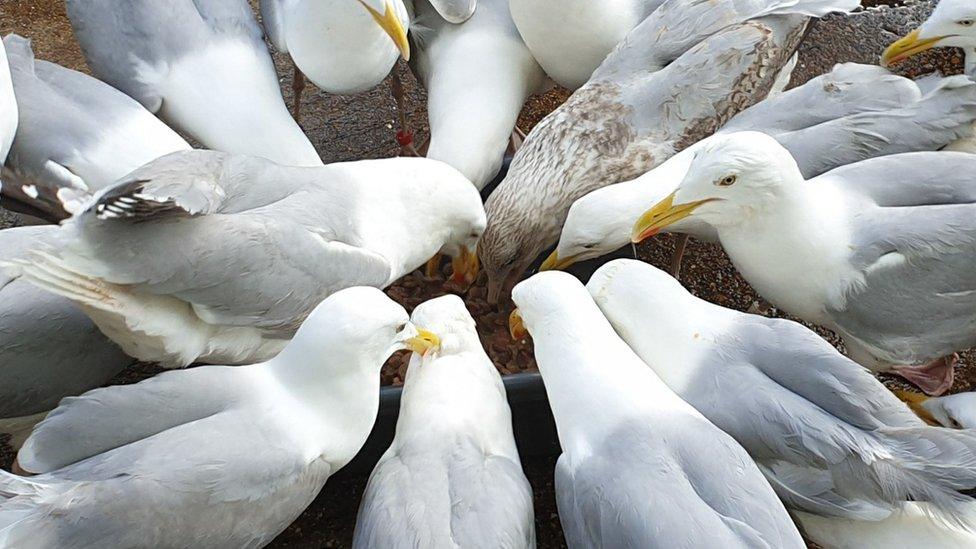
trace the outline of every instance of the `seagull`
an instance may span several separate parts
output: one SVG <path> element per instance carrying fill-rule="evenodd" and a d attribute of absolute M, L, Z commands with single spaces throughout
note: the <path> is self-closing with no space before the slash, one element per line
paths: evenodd
<path fill-rule="evenodd" d="M 0 471 L 0 543 L 8 547 L 264 547 L 281 532 L 314 500 L 328 478 L 352 459 L 365 442 L 377 416 L 381 365 L 393 352 L 407 348 L 420 353 L 436 346 L 437 336 L 410 324 L 406 311 L 375 288 L 350 288 L 327 298 L 312 313 L 283 352 L 271 361 L 242 367 L 211 366 L 168 372 L 137 384 L 98 389 L 65 401 L 36 428 L 17 456 L 20 467 L 38 476 L 26 478 Z"/>
<path fill-rule="evenodd" d="M 601 547 L 806 547 L 778 498 L 743 448 L 678 397 L 615 333 L 581 283 L 567 273 L 552 271 L 541 273 L 517 285 L 512 293 L 517 308 L 509 319 L 514 338 L 522 338 L 526 329 L 533 339 L 535 354 L 552 408 L 562 452 L 555 469 L 556 502 L 567 542 L 570 548 Z"/>
<path fill-rule="evenodd" d="M 510 140 L 517 143 L 522 138 L 513 136 L 518 116 L 527 98 L 544 87 L 546 75 L 520 37 L 509 12 L 509 0 L 481 0 L 474 15 L 462 24 L 453 24 L 440 17 L 437 0 L 415 0 L 413 68 L 428 92 L 428 113 L 431 135 L 426 157 L 446 162 L 459 170 L 481 190 L 498 175 Z"/>
<path fill-rule="evenodd" d="M 543 264 L 541 269 L 564 268 L 574 263 L 603 256 L 630 244 L 632 226 L 647 206 L 663 199 L 678 187 L 696 153 L 720 135 L 743 130 L 763 131 L 773 137 L 793 155 L 804 177 L 810 178 L 843 165 L 878 156 L 923 150 L 936 150 L 971 131 L 971 124 L 976 118 L 976 85 L 964 76 L 928 77 L 916 83 L 873 65 L 840 64 L 830 72 L 776 97 L 771 97 L 740 113 L 713 136 L 698 142 L 637 179 L 601 188 L 575 201 L 568 213 L 556 248 Z M 687 229 L 698 238 L 715 241 L 718 235 L 706 225 Z"/>
<path fill-rule="evenodd" d="M 73 301 L 130 356 L 171 368 L 195 363 L 246 364 L 274 357 L 314 306 L 328 295 L 351 286 L 385 287 L 440 253 L 454 257 L 455 270 L 477 269 L 477 263 L 468 262 L 486 223 L 479 194 L 461 174 L 441 162 L 416 158 L 398 158 L 333 164 L 316 168 L 283 167 L 260 158 L 207 151 L 190 151 L 164 156 L 96 195 L 87 208 L 62 225 L 58 245 L 35 250 L 25 259 L 7 263 L 8 272 Z"/>
<path fill-rule="evenodd" d="M 395 438 L 371 474 L 361 503 L 353 544 L 353 548 L 470 547 L 535 547 L 534 513 L 531 487 L 523 472 L 512 429 L 512 420 L 502 379 L 482 347 L 473 320 L 459 297 L 450 294 L 418 305 L 410 319 L 439 335 L 440 349 L 411 357 L 403 390 Z"/>
<path fill-rule="evenodd" d="M 133 361 L 103 335 L 87 316 L 66 298 L 42 290 L 24 281 L 0 274 L 0 433 L 11 433 L 13 446 L 19 447 L 35 424 L 64 397 L 80 394 L 90 389 L 103 385 Z M 24 257 L 35 246 L 54 237 L 58 231 L 53 225 L 0 229 L 0 261 Z"/>
<path fill-rule="evenodd" d="M 349 94 L 362 92 L 377 87 L 388 75 L 400 56 L 409 61 L 411 52 L 407 36 L 409 24 L 408 9 L 402 0 L 261 0 L 262 19 L 270 41 L 278 51 L 289 54 L 294 66 L 294 115 L 299 118 L 301 97 L 306 77 L 322 90 L 335 94 Z"/>
<path fill-rule="evenodd" d="M 16 132 L 18 124 L 18 105 L 15 97 L 9 64 L 4 44 L 0 43 L 0 167 L 4 164 Z"/>
<path fill-rule="evenodd" d="M 967 392 L 939 397 L 931 397 L 911 391 L 895 390 L 895 394 L 909 406 L 918 416 L 929 424 L 955 429 L 976 429 L 976 392 Z"/>
<path fill-rule="evenodd" d="M 756 131 L 723 135 L 698 151 L 678 189 L 638 218 L 631 237 L 636 243 L 667 227 L 680 233 L 685 222 L 712 227 L 740 274 L 771 304 L 801 319 L 831 329 L 843 339 L 850 357 L 872 370 L 898 373 L 930 394 L 942 394 L 952 386 L 955 352 L 976 346 L 976 180 L 976 155 L 952 152 L 922 152 L 885 156 L 845 166 L 806 181 L 790 153 L 771 137 Z"/>
<path fill-rule="evenodd" d="M 976 503 L 958 491 L 976 488 L 976 433 L 928 427 L 864 368 L 837 352 L 828 342 L 796 322 L 743 313 L 714 305 L 691 295 L 674 278 L 644 262 L 623 259 L 610 262 L 595 272 L 586 288 L 618 334 L 666 385 L 744 447 L 758 464 L 788 508 L 823 516 L 863 520 L 882 520 L 900 511 L 906 502 L 927 502 L 938 520 L 965 521 L 965 507 Z"/>
<path fill-rule="evenodd" d="M 510 0 L 511 15 L 525 43 L 548 76 L 559 85 L 571 90 L 579 89 L 585 83 L 613 49 L 633 29 L 662 4 L 665 0 Z"/>
<path fill-rule="evenodd" d="M 47 213 L 56 220 L 76 211 L 97 191 L 103 189 L 137 168 L 161 156 L 192 148 L 186 141 L 130 97 L 97 79 L 46 61 L 35 60 L 30 41 L 12 33 L 4 39 L 20 111 L 20 122 L 14 145 L 10 152 L 9 166 L 30 182 L 26 188 L 6 188 L 4 194 Z"/>
<path fill-rule="evenodd" d="M 856 0 L 766 0 L 759 2 L 668 0 L 631 32 L 623 43 L 605 60 L 589 81 L 534 129 L 512 161 L 507 175 L 486 203 L 489 225 L 479 248 L 479 256 L 488 276 L 488 301 L 495 302 L 508 291 L 540 254 L 555 244 L 569 208 L 575 200 L 600 187 L 636 178 L 713 132 L 740 111 L 765 97 L 776 79 L 776 71 L 788 62 L 801 38 L 810 15 L 821 15 L 838 10 L 848 10 L 860 5 Z"/>
<path fill-rule="evenodd" d="M 66 0 L 67 13 L 86 60 L 96 76 L 134 98 L 174 128 L 188 134 L 208 148 L 225 152 L 259 156 L 287 166 L 322 166 L 321 161 L 313 146 L 289 113 L 282 97 L 275 68 L 247 0 L 133 0 L 122 3 L 112 0 Z"/>
<path fill-rule="evenodd" d="M 976 79 L 976 5 L 970 0 L 940 0 L 931 15 L 920 27 L 887 48 L 882 57 L 882 62 L 887 65 L 894 64 L 935 47 L 962 47 L 965 54 L 965 71 L 970 78 Z M 976 138 L 969 137 L 952 144 L 946 149 L 961 152 L 976 153 Z"/>

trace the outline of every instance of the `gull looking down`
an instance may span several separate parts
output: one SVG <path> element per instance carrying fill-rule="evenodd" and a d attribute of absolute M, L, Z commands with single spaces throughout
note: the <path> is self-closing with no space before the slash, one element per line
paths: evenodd
<path fill-rule="evenodd" d="M 453 257 L 456 272 L 477 269 L 473 251 L 486 223 L 478 191 L 461 175 L 447 164 L 420 158 L 398 158 L 333 164 L 315 168 L 284 167 L 260 158 L 207 151 L 189 151 L 165 156 L 99 193 L 86 208 L 61 227 L 57 244 L 36 249 L 25 259 L 7 263 L 8 272 L 76 302 L 100 328 L 132 357 L 170 367 L 182 367 L 198 361 L 221 364 L 245 364 L 274 357 L 317 303 L 335 291 L 354 286 L 385 287 L 441 252 Z"/>
<path fill-rule="evenodd" d="M 263 547 L 288 526 L 313 501 L 329 477 L 347 464 L 363 446 L 378 414 L 381 364 L 395 351 L 407 349 L 422 353 L 437 346 L 437 336 L 410 324 L 406 311 L 375 288 L 350 288 L 329 297 L 313 311 L 285 350 L 271 361 L 240 367 L 210 366 L 165 373 L 137 384 L 103 388 L 66 400 L 37 427 L 17 456 L 21 468 L 39 475 L 23 478 L 0 470 L 0 545 L 30 549 L 48 547 Z"/>
<path fill-rule="evenodd" d="M 926 503 L 935 522 L 945 521 L 961 525 L 973 517 L 967 510 L 976 503 L 958 491 L 976 487 L 976 433 L 928 427 L 864 368 L 837 352 L 830 344 L 798 323 L 725 309 L 692 296 L 674 278 L 648 264 L 632 260 L 615 260 L 601 267 L 586 285 L 592 297 L 620 336 L 672 390 L 742 445 L 758 464 L 788 508 L 820 516 L 871 521 L 884 520 L 900 513 L 907 502 Z"/>
<path fill-rule="evenodd" d="M 448 295 L 418 305 L 410 319 L 439 335 L 439 348 L 423 355 L 413 354 L 405 379 L 394 440 L 372 472 L 361 503 L 353 543 L 353 548 L 480 547 L 534 548 L 535 537 L 532 489 L 524 475 L 513 435 L 511 415 L 501 377 L 483 349 L 473 319 L 458 296 Z"/>
<path fill-rule="evenodd" d="M 511 317 L 513 335 L 520 338 L 524 329 L 533 339 L 536 357 L 551 405 L 562 450 L 555 469 L 556 500 L 567 543 L 571 548 L 612 547 L 740 548 L 751 547 L 803 548 L 804 544 L 791 519 L 755 464 L 742 447 L 680 398 L 619 338 L 581 283 L 569 274 L 553 271 L 538 274 L 516 286 L 512 296 L 518 308 Z"/>
<path fill-rule="evenodd" d="M 943 394 L 952 384 L 955 352 L 976 346 L 976 180 L 976 155 L 953 152 L 921 152 L 886 156 L 844 166 L 812 179 L 805 180 L 791 154 L 770 136 L 752 131 L 721 136 L 698 151 L 678 189 L 642 215 L 631 234 L 636 243 L 666 228 L 679 233 L 685 223 L 712 227 L 738 271 L 769 302 L 792 315 L 835 331 L 844 341 L 850 357 L 874 371 L 894 371 L 931 394 Z"/>

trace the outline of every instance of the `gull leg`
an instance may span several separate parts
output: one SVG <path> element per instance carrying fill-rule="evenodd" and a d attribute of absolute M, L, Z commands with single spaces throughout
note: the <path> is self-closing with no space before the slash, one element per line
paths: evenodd
<path fill-rule="evenodd" d="M 689 239 L 689 235 L 685 234 L 677 234 L 675 250 L 673 254 L 669 270 L 670 274 L 677 280 L 680 274 L 681 262 Z"/>
<path fill-rule="evenodd" d="M 399 129 L 396 135 L 396 139 L 401 148 L 401 155 L 421 157 L 421 155 L 414 145 L 414 133 L 410 128 L 407 119 L 405 106 L 406 102 L 403 86 L 396 66 L 392 72 L 391 81 L 391 92 L 395 100 L 399 124 Z"/>
<path fill-rule="evenodd" d="M 293 116 L 296 121 L 300 123 L 301 97 L 306 84 L 304 75 L 298 67 L 293 63 L 294 72 L 293 75 Z"/>
<path fill-rule="evenodd" d="M 934 396 L 942 395 L 951 388 L 954 380 L 954 367 L 959 358 L 957 354 L 953 354 L 935 360 L 926 364 L 908 366 L 902 365 L 893 366 L 892 370 L 917 386 L 927 394 Z"/>

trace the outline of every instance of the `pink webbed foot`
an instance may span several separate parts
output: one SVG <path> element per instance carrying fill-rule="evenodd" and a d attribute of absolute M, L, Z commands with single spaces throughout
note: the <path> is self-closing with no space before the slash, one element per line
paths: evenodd
<path fill-rule="evenodd" d="M 917 386 L 928 395 L 940 396 L 950 389 L 954 380 L 954 367 L 959 358 L 957 353 L 949 356 L 943 357 L 926 364 L 910 366 L 894 366 L 893 371 Z"/>

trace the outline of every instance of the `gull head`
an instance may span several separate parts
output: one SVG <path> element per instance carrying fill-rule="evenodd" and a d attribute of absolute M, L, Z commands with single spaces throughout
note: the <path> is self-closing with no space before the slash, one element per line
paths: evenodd
<path fill-rule="evenodd" d="M 484 211 L 479 202 L 477 212 L 473 212 L 453 225 L 450 235 L 441 249 L 439 253 L 451 257 L 452 274 L 450 279 L 455 283 L 468 286 L 474 283 L 478 277 L 480 269 L 480 265 L 477 253 L 477 246 L 485 230 L 486 221 Z"/>
<path fill-rule="evenodd" d="M 415 308 L 411 316 L 411 322 L 420 325 L 437 334 L 439 341 L 439 347 L 427 355 L 433 358 L 480 348 L 480 342 L 476 329 L 476 324 L 461 298 L 455 295 L 445 295 L 422 303 Z"/>
<path fill-rule="evenodd" d="M 478 246 L 478 254 L 482 266 L 488 277 L 488 303 L 496 304 L 507 297 L 514 286 L 536 258 L 545 248 L 539 249 L 531 232 L 527 232 L 519 229 L 520 223 L 490 223 Z"/>
<path fill-rule="evenodd" d="M 896 395 L 902 400 L 922 419 L 928 423 L 954 429 L 969 429 L 976 428 L 976 392 L 969 392 L 940 397 L 930 397 L 922 394 L 909 391 L 895 391 Z"/>
<path fill-rule="evenodd" d="M 760 132 L 739 132 L 716 138 L 697 152 L 686 175 L 675 191 L 653 206 L 639 217 L 632 230 L 631 239 L 637 243 L 657 234 L 666 228 L 673 232 L 680 232 L 700 223 L 716 228 L 738 225 L 770 208 L 782 194 L 782 189 L 803 179 L 797 164 L 789 152 L 773 138 Z"/>
<path fill-rule="evenodd" d="M 574 202 L 569 211 L 556 248 L 547 258 L 540 268 L 541 271 L 565 268 L 575 263 L 600 257 L 610 253 L 627 244 L 626 236 L 621 240 L 617 235 L 627 235 L 633 220 L 620 215 L 620 205 L 614 191 L 616 186 L 610 186 L 593 191 Z"/>
<path fill-rule="evenodd" d="M 976 3 L 971 0 L 942 0 L 924 23 L 906 36 L 891 44 L 882 55 L 882 63 L 886 65 L 894 64 L 935 47 L 960 47 L 970 49 L 976 48 Z"/>
<path fill-rule="evenodd" d="M 407 10 L 402 0 L 354 0 L 361 4 L 379 26 L 391 39 L 405 61 L 410 61 L 410 47 L 407 32 L 409 25 L 409 18 Z"/>
<path fill-rule="evenodd" d="M 547 325 L 557 325 L 566 320 L 577 320 L 596 310 L 595 305 L 580 281 L 570 274 L 558 271 L 548 271 L 539 273 L 517 284 L 512 291 L 512 298 L 517 308 L 512 313 L 509 318 L 510 333 L 517 339 L 523 339 L 528 335 L 536 335 L 537 330 L 546 330 Z"/>
<path fill-rule="evenodd" d="M 438 346 L 439 340 L 436 335 L 411 323 L 405 310 L 378 289 L 371 287 L 353 287 L 334 293 L 317 306 L 298 330 L 293 340 L 283 352 L 282 356 L 292 354 L 299 357 L 321 356 L 339 358 L 328 363 L 338 365 L 351 363 L 340 359 L 352 358 L 354 362 L 366 367 L 379 369 L 388 357 L 396 351 L 408 349 L 422 354 Z"/>

